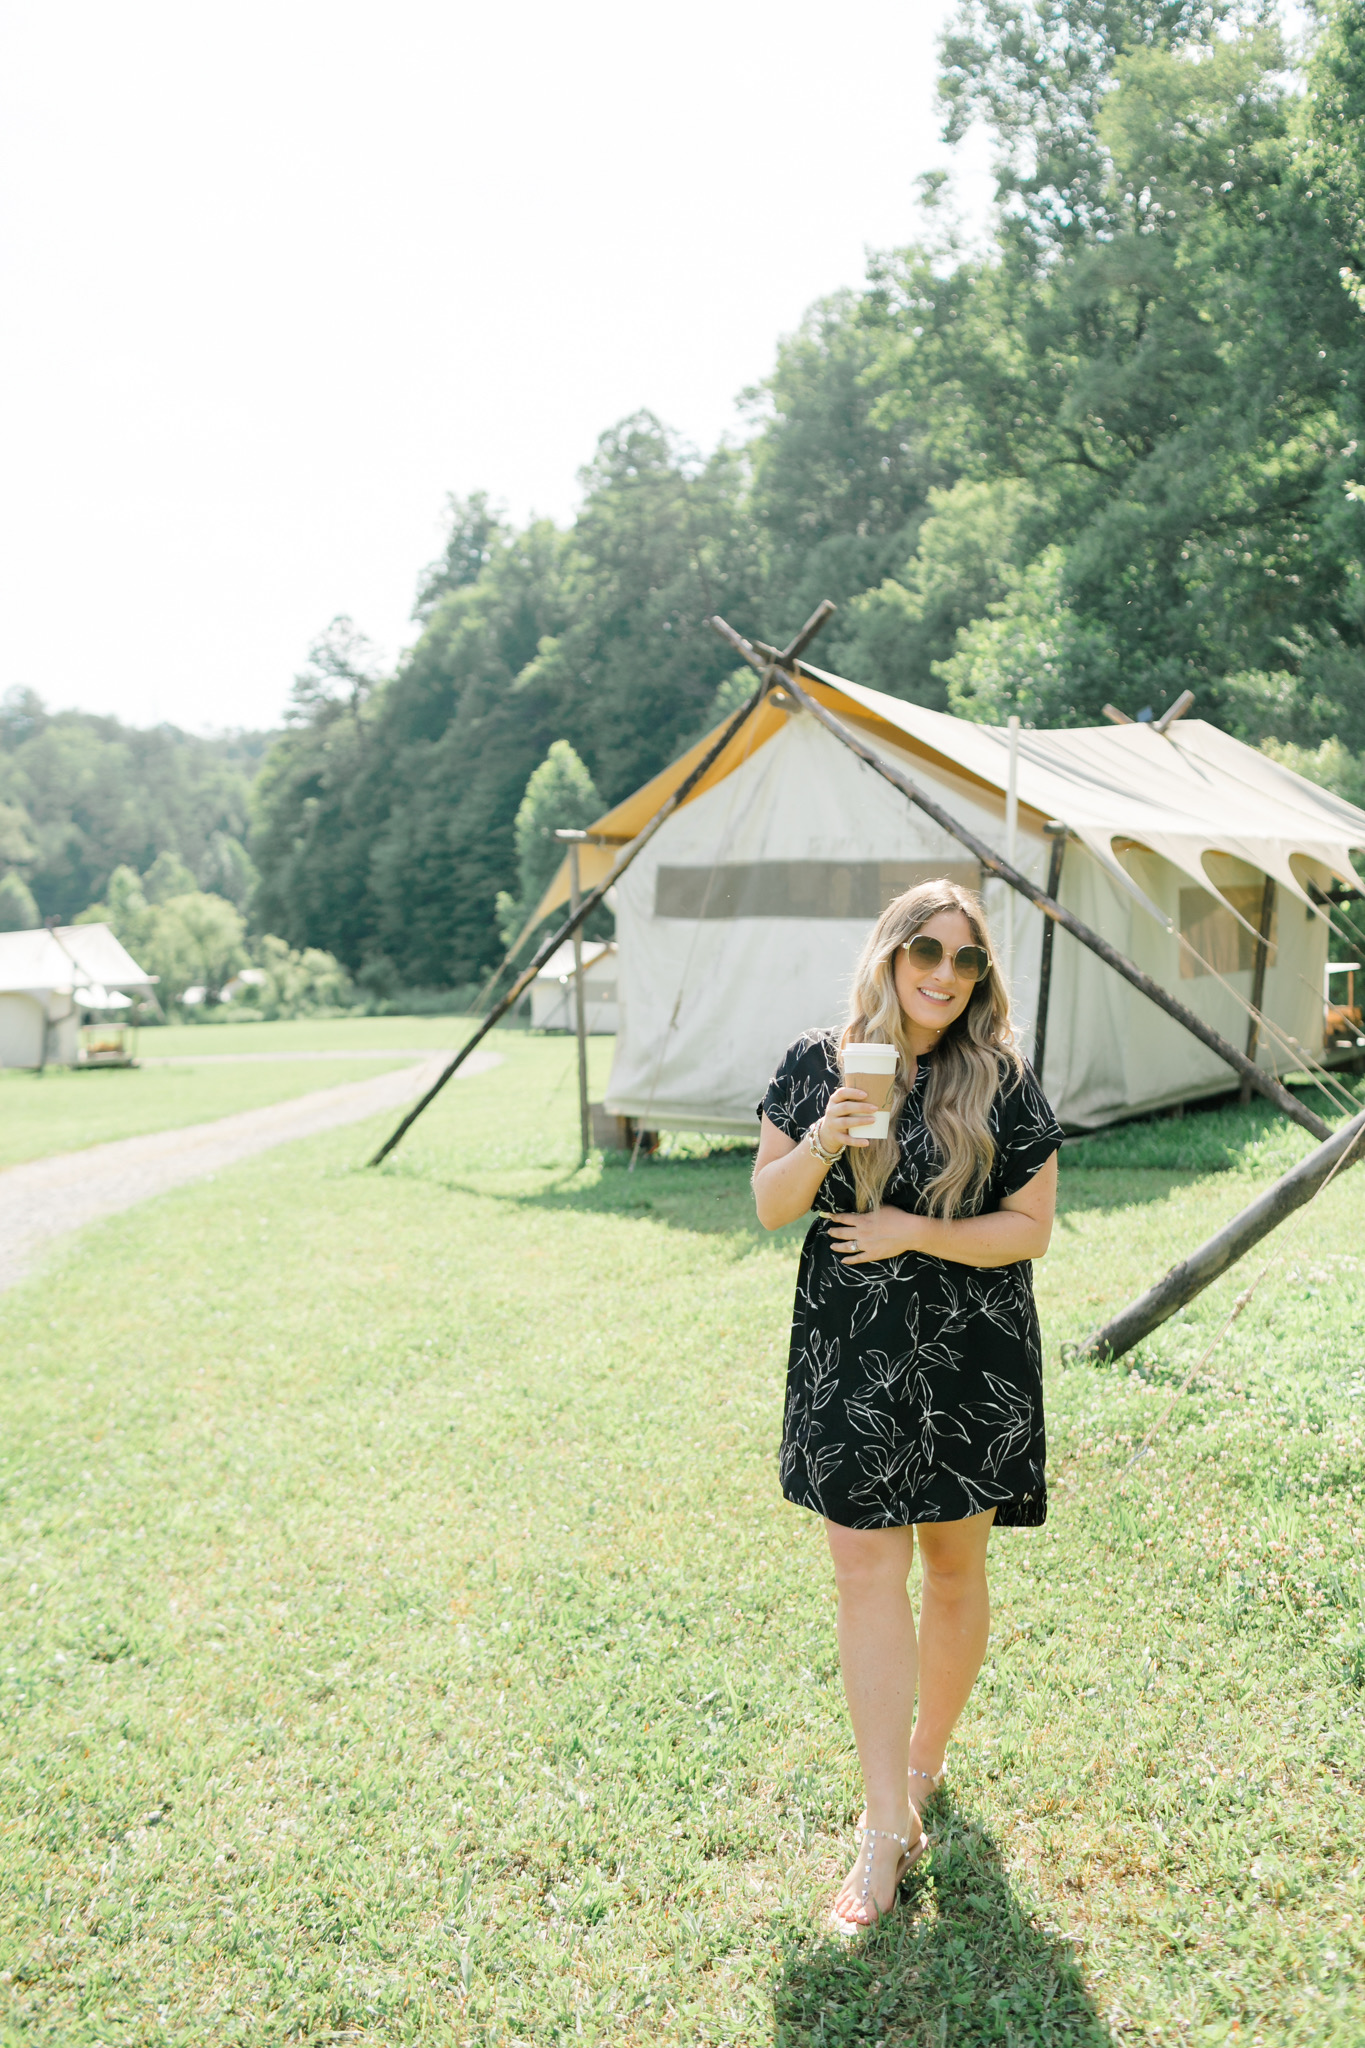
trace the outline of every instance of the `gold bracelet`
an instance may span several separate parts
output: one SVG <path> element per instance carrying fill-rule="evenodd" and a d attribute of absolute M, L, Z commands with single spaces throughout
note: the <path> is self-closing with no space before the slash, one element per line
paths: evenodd
<path fill-rule="evenodd" d="M 808 1148 L 814 1157 L 824 1165 L 831 1165 L 841 1156 L 840 1151 L 827 1151 L 820 1141 L 818 1134 L 822 1118 L 809 1130 L 807 1140 Z"/>

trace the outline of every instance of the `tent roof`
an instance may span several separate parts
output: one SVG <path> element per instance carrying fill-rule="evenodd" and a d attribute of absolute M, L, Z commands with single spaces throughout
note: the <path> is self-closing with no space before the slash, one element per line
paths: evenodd
<path fill-rule="evenodd" d="M 72 991 L 79 986 L 98 985 L 107 990 L 148 989 L 157 977 L 147 975 L 129 955 L 106 924 L 93 924 L 0 933 L 0 992 Z"/>
<path fill-rule="evenodd" d="M 1161 735 L 1148 723 L 1053 730 L 1022 729 L 1018 739 L 1018 794 L 1022 812 L 1033 812 L 1035 825 L 1059 817 L 1114 877 L 1165 922 L 1114 854 L 1114 839 L 1137 840 L 1207 886 L 1202 856 L 1213 850 L 1235 855 L 1307 901 L 1291 857 L 1305 857 L 1353 885 L 1352 849 L 1365 849 L 1365 813 L 1204 721 L 1186 718 Z M 1004 794 L 1008 775 L 1008 729 L 964 720 L 886 695 L 801 663 L 800 674 L 807 690 L 865 743 L 913 773 L 916 763 Z M 635 836 L 724 729 L 720 725 L 670 766 L 597 821 L 589 831 L 605 843 L 581 847 L 582 886 L 594 887 L 608 875 L 618 847 Z M 689 802 L 731 774 L 780 729 L 787 713 L 767 700 L 684 801 Z M 567 860 L 543 897 L 536 919 L 569 900 Z"/>
<path fill-rule="evenodd" d="M 537 981 L 558 983 L 572 977 L 574 969 L 574 947 L 571 939 L 562 944 L 550 955 L 536 977 Z M 598 964 L 607 956 L 614 955 L 616 948 L 615 941 L 584 940 L 582 946 L 584 972 Z"/>
<path fill-rule="evenodd" d="M 38 929 L 0 933 L 0 993 L 32 992 L 71 987 L 75 976 L 74 963 L 47 928 Z"/>
<path fill-rule="evenodd" d="M 158 978 L 145 972 L 132 958 L 106 923 L 91 923 L 58 927 L 55 936 L 79 968 L 84 982 L 101 984 L 110 991 L 152 987 Z"/>

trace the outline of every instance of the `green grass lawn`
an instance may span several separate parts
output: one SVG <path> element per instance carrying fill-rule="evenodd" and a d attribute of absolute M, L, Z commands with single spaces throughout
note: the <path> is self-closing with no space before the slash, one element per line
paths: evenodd
<path fill-rule="evenodd" d="M 138 1056 L 148 1059 L 167 1056 L 313 1051 L 441 1049 L 458 1047 L 475 1025 L 472 1017 L 428 1016 L 411 1017 L 337 1017 L 258 1022 L 143 1027 L 138 1037 Z"/>
<path fill-rule="evenodd" d="M 11 1069 L 0 1070 L 0 1170 L 28 1159 L 76 1150 L 104 1142 L 202 1122 L 376 1076 L 406 1061 L 370 1059 L 80 1070 L 53 1068 L 40 1073 Z"/>
<path fill-rule="evenodd" d="M 774 1462 L 798 1229 L 770 1239 L 754 1225 L 742 1153 L 575 1167 L 572 1045 L 507 1034 L 500 1069 L 446 1092 L 382 1173 L 359 1169 L 383 1122 L 295 1144 L 101 1225 L 1 1301 L 0 1983 L 8 2042 L 30 2048 L 243 2043 L 671 2043 L 1035 2048 L 1038 2043 L 1359 2043 L 1365 2032 L 1361 1394 L 1362 1245 L 1349 1178 L 1303 1215 L 1244 1317 L 1134 1470 L 1126 1462 L 1259 1262 L 1253 1258 L 1114 1371 L 1060 1366 L 1059 1353 L 1264 1184 L 1265 1155 L 1201 1175 L 1172 1165 L 1064 1166 L 1062 1222 L 1038 1280 L 1047 1341 L 1053 1507 L 1048 1526 L 993 1540 L 994 1640 L 930 1821 L 938 1844 L 882 1930 L 849 1946 L 822 1927 L 860 1799 L 835 1664 L 831 1591 L 818 1524 L 778 1498 Z"/>

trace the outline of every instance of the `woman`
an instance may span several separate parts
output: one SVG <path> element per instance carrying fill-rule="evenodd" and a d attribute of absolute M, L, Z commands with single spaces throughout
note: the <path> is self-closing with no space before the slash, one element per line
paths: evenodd
<path fill-rule="evenodd" d="M 867 1801 L 857 1858 L 833 1905 L 842 1929 L 873 1925 L 893 1903 L 900 1880 L 928 1846 L 918 1808 L 943 1777 L 945 1747 L 978 1673 L 990 1631 L 985 1559 L 990 1526 L 1040 1525 L 1046 1514 L 1040 1344 L 1029 1262 L 1047 1249 L 1055 1207 L 1058 1123 L 1012 1039 L 1007 992 L 993 961 L 979 900 L 947 880 L 914 887 L 885 910 L 861 954 L 845 1032 L 810 1031 L 790 1046 L 764 1096 L 754 1187 L 759 1220 L 773 1230 L 819 1206 L 800 1256 L 779 1470 L 786 1498 L 823 1516 L 838 1592 L 838 1652 Z M 840 1079 L 839 1045 L 860 1040 L 896 1045 L 899 1057 L 888 1140 L 853 1135 L 872 1113 L 869 1096 Z M 923 1575 L 919 1643 L 906 1587 L 918 1533 Z"/>

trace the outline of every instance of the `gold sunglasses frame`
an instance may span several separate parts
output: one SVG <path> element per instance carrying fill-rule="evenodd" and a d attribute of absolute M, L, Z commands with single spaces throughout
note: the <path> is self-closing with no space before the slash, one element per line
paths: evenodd
<path fill-rule="evenodd" d="M 973 986 L 978 986 L 988 978 L 993 964 L 992 957 L 986 948 L 972 943 L 958 948 L 950 957 L 954 972 L 958 979 L 969 979 L 957 963 L 964 952 L 969 952 L 985 962 L 981 972 L 970 977 Z M 940 964 L 947 951 L 939 940 L 924 934 L 916 934 L 901 943 L 900 950 L 906 951 L 908 957 L 915 958 L 910 949 L 917 944 L 934 944 L 939 946 L 939 958 L 931 962 L 916 962 L 930 969 Z"/>

